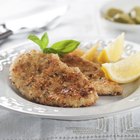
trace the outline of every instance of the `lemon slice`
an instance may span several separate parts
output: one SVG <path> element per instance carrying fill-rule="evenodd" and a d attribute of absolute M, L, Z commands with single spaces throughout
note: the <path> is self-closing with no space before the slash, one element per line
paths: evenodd
<path fill-rule="evenodd" d="M 119 61 L 115 63 L 108 63 L 102 64 L 102 69 L 104 72 L 106 76 L 107 77 L 112 80 L 118 83 L 126 83 L 131 82 L 135 80 L 139 77 L 140 77 L 140 52 L 139 52 L 135 54 Z"/>
<path fill-rule="evenodd" d="M 121 34 L 121 35 L 117 37 L 114 41 L 105 48 L 103 49 L 99 55 L 98 60 L 100 63 L 113 62 L 114 62 L 118 61 L 121 57 L 123 52 L 124 40 L 124 33 Z"/>
<path fill-rule="evenodd" d="M 97 43 L 95 44 L 87 51 L 86 51 L 82 57 L 83 58 L 90 61 L 96 61 L 98 53 L 98 49 L 97 51 L 98 47 L 100 47 L 100 45 L 101 44 Z"/>

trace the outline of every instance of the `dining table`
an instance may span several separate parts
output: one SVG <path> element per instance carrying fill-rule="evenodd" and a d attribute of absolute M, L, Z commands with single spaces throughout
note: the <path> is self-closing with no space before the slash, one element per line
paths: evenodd
<path fill-rule="evenodd" d="M 50 119 L 45 118 L 37 117 L 30 115 L 19 113 L 5 109 L 0 107 L 0 140 L 140 140 L 140 107 L 109 115 L 100 117 L 95 119 L 77 121 Z M 28 15 L 29 14 L 34 14 L 36 8 L 36 10 L 45 5 L 49 5 L 51 7 L 65 5 L 67 5 L 68 8 L 66 12 L 59 20 L 59 24 L 55 28 L 38 31 L 34 32 L 40 35 L 44 32 L 48 33 L 50 37 L 52 42 L 63 39 L 69 39 L 74 38 L 85 42 L 88 41 L 93 41 L 99 39 L 110 39 L 116 37 L 121 32 L 112 30 L 105 26 L 100 15 L 100 10 L 103 5 L 110 0 L 23 0 L 6 0 L 4 1 L 0 1 L 0 22 L 5 20 L 10 19 L 14 20 L 16 18 Z M 6 39 L 0 40 L 0 51 L 4 49 L 8 49 L 13 46 L 15 46 L 27 41 L 28 32 L 15 34 Z M 134 37 L 133 33 L 131 34 L 126 32 L 126 39 L 132 41 L 139 43 L 139 40 Z"/>

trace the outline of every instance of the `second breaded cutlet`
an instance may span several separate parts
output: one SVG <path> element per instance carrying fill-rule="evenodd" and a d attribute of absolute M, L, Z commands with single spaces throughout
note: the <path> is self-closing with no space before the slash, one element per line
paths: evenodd
<path fill-rule="evenodd" d="M 68 54 L 61 57 L 61 61 L 65 62 L 68 66 L 73 67 L 78 67 L 81 71 L 89 80 L 93 82 L 96 92 L 97 90 L 98 95 L 121 95 L 123 91 L 123 88 L 117 83 L 109 80 L 105 77 L 104 73 L 101 69 L 101 65 L 100 64 L 91 62 L 84 59 L 76 55 L 70 54 Z"/>

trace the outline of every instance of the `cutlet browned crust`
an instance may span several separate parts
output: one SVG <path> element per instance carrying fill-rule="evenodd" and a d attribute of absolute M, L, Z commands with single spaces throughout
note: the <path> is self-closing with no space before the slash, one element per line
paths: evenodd
<path fill-rule="evenodd" d="M 78 67 L 81 71 L 89 80 L 93 82 L 96 92 L 97 90 L 98 95 L 118 95 L 122 94 L 123 90 L 121 86 L 114 82 L 108 80 L 105 76 L 102 70 L 101 71 L 101 67 L 100 64 L 96 63 L 93 63 L 84 59 L 83 59 L 78 56 L 71 54 L 67 54 L 69 55 L 65 55 L 60 59 L 64 62 L 69 66 L 72 67 Z"/>
<path fill-rule="evenodd" d="M 11 66 L 10 71 L 11 80 L 12 82 L 15 86 L 26 98 L 30 100 L 38 103 L 52 106 L 71 107 L 75 107 L 88 106 L 93 105 L 96 101 L 98 97 L 95 90 L 94 89 L 94 85 L 83 75 L 79 69 L 80 68 L 73 68 L 69 67 L 64 63 L 60 61 L 59 57 L 55 54 L 44 54 L 40 52 L 36 51 L 30 51 L 32 52 L 22 54 L 17 58 L 16 59 Z"/>

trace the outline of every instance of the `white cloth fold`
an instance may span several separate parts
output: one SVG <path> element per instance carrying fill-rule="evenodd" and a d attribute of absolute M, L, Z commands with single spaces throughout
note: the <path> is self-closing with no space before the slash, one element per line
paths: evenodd
<path fill-rule="evenodd" d="M 79 140 L 129 140 L 127 139 L 139 140 L 140 138 L 140 124 L 139 120 L 140 116 L 140 108 L 139 108 L 132 111 L 128 111 L 127 113 L 120 113 L 114 116 L 104 117 L 93 120 L 81 121 L 66 121 L 56 120 L 44 119 L 20 114 L 11 112 L 5 110 L 1 110 L 0 121 L 0 140 L 16 139 L 31 140 L 58 140 L 60 139 Z"/>

